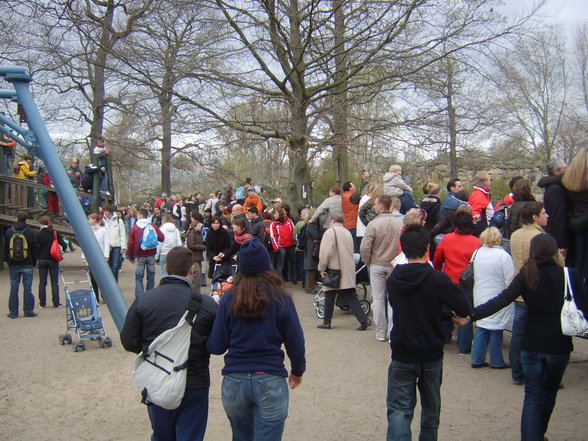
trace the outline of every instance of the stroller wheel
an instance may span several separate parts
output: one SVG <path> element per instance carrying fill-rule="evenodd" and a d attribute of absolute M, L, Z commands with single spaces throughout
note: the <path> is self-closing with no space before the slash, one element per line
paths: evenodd
<path fill-rule="evenodd" d="M 101 337 L 98 338 L 98 343 L 100 348 L 104 348 L 105 347 L 105 343 L 103 338 Z"/>
<path fill-rule="evenodd" d="M 77 344 L 73 344 L 72 347 L 73 352 L 78 352 L 78 348 Z"/>
<path fill-rule="evenodd" d="M 366 315 L 370 313 L 371 311 L 371 306 L 368 300 L 360 300 L 360 305 L 362 310 Z"/>
<path fill-rule="evenodd" d="M 112 341 L 110 337 L 105 337 L 104 339 L 104 343 L 106 347 L 112 347 Z"/>
<path fill-rule="evenodd" d="M 63 335 L 59 335 L 59 341 L 60 345 L 64 345 L 65 343 L 65 335 L 61 334 Z"/>
<path fill-rule="evenodd" d="M 71 334 L 65 334 L 64 337 L 64 341 L 69 344 L 72 344 L 72 338 Z"/>
<path fill-rule="evenodd" d="M 315 306 L 316 310 L 316 314 L 319 319 L 324 319 L 325 314 L 325 310 L 324 305 L 317 305 Z"/>

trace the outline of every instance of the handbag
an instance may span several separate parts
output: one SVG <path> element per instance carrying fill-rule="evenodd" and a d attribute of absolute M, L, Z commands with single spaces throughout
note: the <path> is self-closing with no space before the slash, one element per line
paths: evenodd
<path fill-rule="evenodd" d="M 583 312 L 578 309 L 574 300 L 574 295 L 570 279 L 569 268 L 565 267 L 564 270 L 564 300 L 561 312 L 561 322 L 562 334 L 570 336 L 580 336 L 584 337 L 588 336 L 588 322 L 584 316 Z"/>
<path fill-rule="evenodd" d="M 326 275 L 322 279 L 322 285 L 333 288 L 339 288 L 341 280 L 341 269 L 336 269 L 326 268 Z M 338 252 L 337 237 L 336 232 L 333 230 L 335 238 L 335 251 L 337 255 L 340 268 L 340 260 Z"/>
<path fill-rule="evenodd" d="M 57 235 L 57 231 L 54 231 L 54 239 L 51 246 L 50 250 L 50 254 L 55 261 L 59 262 L 63 260 L 63 257 L 61 251 L 61 247 L 59 243 Z"/>
<path fill-rule="evenodd" d="M 475 257 L 478 251 L 477 249 L 473 255 L 471 260 L 468 266 L 464 270 L 460 276 L 459 281 L 460 285 L 469 290 L 472 290 L 474 285 L 474 263 Z"/>

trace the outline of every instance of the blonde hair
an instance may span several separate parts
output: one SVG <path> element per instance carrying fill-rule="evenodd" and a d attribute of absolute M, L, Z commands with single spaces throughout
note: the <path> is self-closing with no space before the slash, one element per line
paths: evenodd
<path fill-rule="evenodd" d="M 479 238 L 482 244 L 490 247 L 499 246 L 502 242 L 502 236 L 499 230 L 495 227 L 489 227 L 482 232 Z"/>
<path fill-rule="evenodd" d="M 401 166 L 397 164 L 394 164 L 390 166 L 389 171 L 392 172 L 402 172 L 402 168 Z"/>
<path fill-rule="evenodd" d="M 304 208 L 301 212 L 300 216 L 302 221 L 307 222 L 311 219 L 314 214 L 315 210 L 314 208 Z"/>
<path fill-rule="evenodd" d="M 569 165 L 565 171 L 562 180 L 562 185 L 568 190 L 572 192 L 583 192 L 588 191 L 588 148 L 585 147 L 580 150 Z"/>
<path fill-rule="evenodd" d="M 433 194 L 437 194 L 439 191 L 439 185 L 433 182 L 429 182 L 424 185 L 423 186 L 423 193 L 427 194 L 428 195 Z"/>
<path fill-rule="evenodd" d="M 426 220 L 427 214 L 425 210 L 417 208 L 412 208 L 406 213 L 403 219 L 404 225 L 405 227 L 409 225 L 422 225 L 424 220 Z"/>

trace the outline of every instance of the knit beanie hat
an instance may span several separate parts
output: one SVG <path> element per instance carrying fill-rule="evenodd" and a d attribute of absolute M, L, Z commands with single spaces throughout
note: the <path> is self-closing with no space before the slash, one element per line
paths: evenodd
<path fill-rule="evenodd" d="M 269 254 L 264 245 L 260 242 L 258 238 L 254 238 L 242 244 L 239 252 L 238 265 L 238 271 L 247 274 L 256 274 L 261 273 L 270 268 L 270 263 Z"/>

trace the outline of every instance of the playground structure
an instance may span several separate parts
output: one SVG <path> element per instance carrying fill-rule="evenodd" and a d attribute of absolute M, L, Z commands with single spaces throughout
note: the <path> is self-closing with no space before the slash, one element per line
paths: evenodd
<path fill-rule="evenodd" d="M 0 98 L 12 100 L 22 106 L 26 115 L 26 128 L 4 115 L 0 115 L 0 131 L 27 149 L 30 154 L 41 159 L 51 176 L 55 189 L 72 228 L 76 239 L 82 248 L 111 314 L 114 322 L 118 329 L 122 329 L 128 307 L 93 234 L 77 195 L 71 184 L 31 94 L 29 84 L 32 80 L 24 67 L 0 65 L 0 76 L 14 87 L 14 90 L 0 89 Z M 4 208 L 4 217 L 9 216 L 13 222 L 14 218 L 9 211 L 25 203 L 24 196 L 10 200 L 12 194 L 28 194 L 28 188 L 47 187 L 20 179 L 3 176 L 0 179 L 4 186 L 4 191 L 0 191 L 0 208 Z M 17 191 L 16 185 L 27 187 L 27 192 Z M 31 205 L 30 197 L 28 197 L 25 206 Z M 12 184 L 14 191 L 7 190 Z"/>

